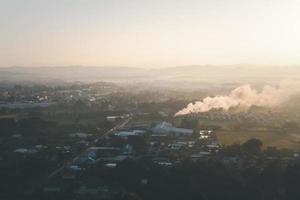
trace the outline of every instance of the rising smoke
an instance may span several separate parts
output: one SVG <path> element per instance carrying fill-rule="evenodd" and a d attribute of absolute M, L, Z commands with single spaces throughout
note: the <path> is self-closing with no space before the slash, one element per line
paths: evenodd
<path fill-rule="evenodd" d="M 246 112 L 251 106 L 272 107 L 277 106 L 281 104 L 287 100 L 294 94 L 299 91 L 298 87 L 294 83 L 285 81 L 280 83 L 277 87 L 267 85 L 263 87 L 260 93 L 249 85 L 243 85 L 231 91 L 229 95 L 225 96 L 206 97 L 201 101 L 197 101 L 194 103 L 190 103 L 183 109 L 177 112 L 175 116 L 188 114 L 193 113 L 207 112 L 213 109 L 222 109 L 226 111 L 233 107 L 237 107 Z"/>

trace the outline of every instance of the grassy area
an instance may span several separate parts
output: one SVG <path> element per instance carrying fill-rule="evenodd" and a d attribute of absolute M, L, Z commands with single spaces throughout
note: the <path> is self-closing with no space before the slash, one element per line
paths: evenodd
<path fill-rule="evenodd" d="M 224 145 L 228 145 L 236 143 L 240 144 L 252 138 L 256 138 L 261 140 L 263 143 L 265 148 L 269 146 L 273 146 L 278 148 L 282 148 L 299 149 L 300 147 L 300 135 L 289 133 L 284 133 L 273 131 L 264 131 L 260 130 L 250 131 L 249 130 L 245 131 L 233 131 L 221 130 L 217 132 L 217 137 L 220 143 Z"/>

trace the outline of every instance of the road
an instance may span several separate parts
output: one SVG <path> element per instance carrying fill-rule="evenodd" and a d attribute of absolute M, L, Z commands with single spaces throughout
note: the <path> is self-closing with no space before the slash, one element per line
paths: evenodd
<path fill-rule="evenodd" d="M 119 123 L 114 127 L 103 134 L 99 135 L 98 139 L 97 137 L 93 142 L 91 142 L 85 150 L 77 155 L 67 162 L 60 167 L 49 174 L 48 179 L 50 179 L 58 174 L 62 171 L 67 167 L 70 166 L 83 155 L 88 151 L 90 147 L 95 146 L 96 143 L 100 140 L 106 138 L 111 134 L 119 129 L 123 128 L 123 127 L 133 118 L 129 117 L 123 120 L 123 121 Z"/>

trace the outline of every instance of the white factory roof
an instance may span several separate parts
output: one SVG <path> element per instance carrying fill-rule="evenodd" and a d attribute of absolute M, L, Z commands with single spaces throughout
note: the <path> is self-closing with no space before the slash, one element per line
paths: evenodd
<path fill-rule="evenodd" d="M 139 135 L 143 134 L 147 131 L 141 130 L 131 130 L 129 131 L 120 131 L 115 133 L 116 136 L 125 137 Z"/>
<path fill-rule="evenodd" d="M 152 132 L 155 133 L 163 134 L 168 133 L 185 134 L 192 134 L 193 132 L 193 130 L 191 129 L 180 128 L 172 127 L 174 126 L 170 123 L 166 122 L 161 122 L 163 123 L 158 124 L 154 127 L 152 128 Z"/>

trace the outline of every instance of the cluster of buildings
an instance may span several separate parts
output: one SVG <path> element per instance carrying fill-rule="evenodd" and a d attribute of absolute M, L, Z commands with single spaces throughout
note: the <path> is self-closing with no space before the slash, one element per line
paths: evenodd
<path fill-rule="evenodd" d="M 100 144 L 96 144 L 96 146 L 89 147 L 86 151 L 76 158 L 69 168 L 75 171 L 79 171 L 84 168 L 84 166 L 101 162 L 105 166 L 110 168 L 115 167 L 122 161 L 126 159 L 138 159 L 144 157 L 151 157 L 154 162 L 164 166 L 169 166 L 180 161 L 185 157 L 189 157 L 194 159 L 209 155 L 217 151 L 220 147 L 217 142 L 215 135 L 212 130 L 202 130 L 198 133 L 191 129 L 174 127 L 170 122 L 165 122 L 157 123 L 144 127 L 127 127 L 113 132 Z M 82 134 L 77 133 L 76 137 Z"/>
<path fill-rule="evenodd" d="M 83 100 L 88 103 L 92 103 L 98 100 L 104 100 L 107 96 L 113 92 L 118 91 L 118 87 L 111 85 L 103 83 L 96 83 L 94 84 L 86 84 L 88 85 L 81 84 L 54 86 L 23 84 L 25 85 L 9 85 L 0 87 L 0 108 L 17 109 L 23 109 L 40 107 L 44 108 L 59 103 L 70 102 L 79 100 Z"/>
<path fill-rule="evenodd" d="M 82 180 L 82 175 L 94 167 L 99 168 L 104 168 L 108 170 L 118 167 L 123 162 L 128 159 L 132 160 L 151 159 L 153 162 L 162 167 L 170 167 L 182 163 L 187 158 L 194 160 L 205 159 L 219 151 L 220 147 L 212 130 L 204 130 L 196 131 L 191 129 L 176 127 L 170 122 L 163 121 L 163 122 L 139 125 L 133 124 L 118 129 L 114 129 L 106 137 L 100 137 L 95 140 L 94 136 L 80 132 L 69 134 L 69 137 L 81 141 L 89 141 L 84 151 L 78 155 L 65 165 L 63 170 L 54 177 L 49 183 L 44 186 L 43 191 L 48 194 L 60 193 L 66 185 L 73 185 L 71 183 L 81 183 L 72 189 L 74 195 L 83 196 L 89 195 L 98 196 L 99 194 L 109 195 L 113 190 L 108 185 L 96 183 L 91 186 L 86 183 L 86 180 Z M 141 180 L 141 184 L 146 185 L 149 179 L 146 178 Z M 94 176 L 87 179 L 93 180 Z M 60 187 L 60 184 L 65 185 Z"/>

